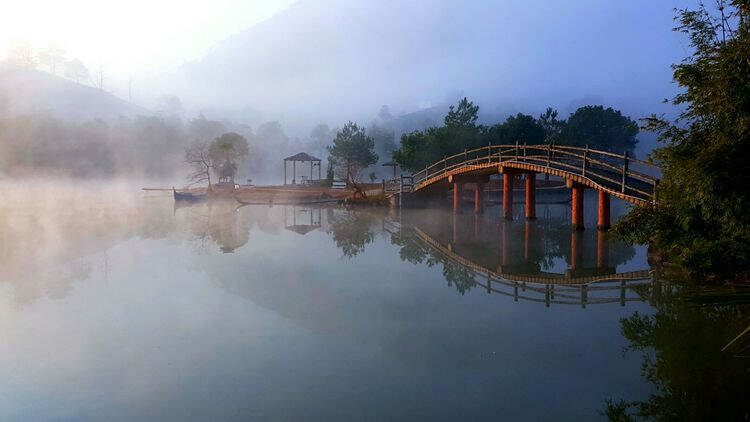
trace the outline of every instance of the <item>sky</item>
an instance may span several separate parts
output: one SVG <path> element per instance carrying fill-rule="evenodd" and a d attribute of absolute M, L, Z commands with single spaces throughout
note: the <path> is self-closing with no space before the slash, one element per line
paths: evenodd
<path fill-rule="evenodd" d="M 132 82 L 133 103 L 152 109 L 162 95 L 178 95 L 188 112 L 215 109 L 214 117 L 227 117 L 256 124 L 261 120 L 303 121 L 302 127 L 324 120 L 336 125 L 349 119 L 371 118 L 382 105 L 390 105 L 395 113 L 406 113 L 455 101 L 460 94 L 480 102 L 481 111 L 494 111 L 493 117 L 520 111 L 535 114 L 549 105 L 565 110 L 592 102 L 615 106 L 635 115 L 660 111 L 662 99 L 675 95 L 670 66 L 689 54 L 684 37 L 672 31 L 675 7 L 695 7 L 698 0 L 635 0 L 624 2 L 593 0 L 554 2 L 539 0 L 410 0 L 307 0 L 251 1 L 235 0 L 195 1 L 161 0 L 105 1 L 83 0 L 55 1 L 28 0 L 11 3 L 0 16 L 0 53 L 15 42 L 26 41 L 38 48 L 54 41 L 73 57 L 81 58 L 94 75 L 103 68 L 105 89 L 127 100 Z"/>
<path fill-rule="evenodd" d="M 495 119 L 514 112 L 537 114 L 549 105 L 567 112 L 569 108 L 596 103 L 615 107 L 637 116 L 660 111 L 661 101 L 675 95 L 671 65 L 689 54 L 684 37 L 672 30 L 674 9 L 692 2 L 637 0 L 618 2 L 595 0 L 552 2 L 544 0 L 503 1 L 455 0 L 303 0 L 267 20 L 216 44 L 203 58 L 182 68 L 175 78 L 158 83 L 158 88 L 178 92 L 186 103 L 235 109 L 250 108 L 268 111 L 261 119 L 276 118 L 286 120 L 306 118 L 310 124 L 320 119 L 338 125 L 347 120 L 368 119 L 375 115 L 381 105 L 389 105 L 394 114 L 453 103 L 464 94 L 480 104 L 480 113 L 492 113 Z"/>
<path fill-rule="evenodd" d="M 187 61 L 198 59 L 216 42 L 272 16 L 292 4 L 295 0 L 214 0 L 210 1 L 178 0 L 135 0 L 123 1 L 101 0 L 25 0 L 8 2 L 0 16 L 0 58 L 4 58 L 7 48 L 15 43 L 26 42 L 38 49 L 54 42 L 67 51 L 71 57 L 79 57 L 91 70 L 102 66 L 110 84 L 123 85 L 130 77 L 141 78 L 155 73 L 172 71 Z"/>

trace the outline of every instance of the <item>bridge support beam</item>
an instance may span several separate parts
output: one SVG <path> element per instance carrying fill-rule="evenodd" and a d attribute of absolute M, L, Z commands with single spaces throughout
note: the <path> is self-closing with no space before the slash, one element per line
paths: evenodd
<path fill-rule="evenodd" d="M 484 188 L 485 184 L 482 182 L 476 182 L 475 199 L 474 197 L 475 213 L 477 214 L 482 214 L 484 211 Z"/>
<path fill-rule="evenodd" d="M 513 218 L 512 208 L 513 200 L 513 188 L 515 179 L 515 175 L 513 171 L 507 168 L 503 168 L 503 215 L 506 220 L 512 220 Z"/>
<path fill-rule="evenodd" d="M 573 183 L 572 190 L 572 210 L 571 214 L 572 222 L 572 228 L 577 231 L 584 230 L 584 186 L 577 183 Z"/>
<path fill-rule="evenodd" d="M 606 192 L 600 190 L 598 193 L 598 224 L 597 226 L 598 230 L 607 230 L 611 227 L 610 220 L 610 194 Z"/>
<path fill-rule="evenodd" d="M 525 196 L 526 201 L 525 208 L 525 215 L 527 220 L 532 220 L 536 219 L 535 199 L 536 197 L 536 173 L 526 173 Z"/>

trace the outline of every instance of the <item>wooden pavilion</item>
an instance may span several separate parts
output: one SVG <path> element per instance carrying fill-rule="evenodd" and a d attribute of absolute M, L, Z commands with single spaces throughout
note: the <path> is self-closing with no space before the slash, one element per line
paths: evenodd
<path fill-rule="evenodd" d="M 287 164 L 290 160 L 293 164 L 293 174 L 292 185 L 297 185 L 296 172 L 296 162 L 310 162 L 310 176 L 307 183 L 312 182 L 313 178 L 313 169 L 316 165 L 318 168 L 317 180 L 321 180 L 321 160 L 315 157 L 304 152 L 301 152 L 292 156 L 284 158 L 284 185 L 288 185 L 287 180 L 288 180 L 287 173 Z M 304 176 L 301 177 L 304 179 Z"/>

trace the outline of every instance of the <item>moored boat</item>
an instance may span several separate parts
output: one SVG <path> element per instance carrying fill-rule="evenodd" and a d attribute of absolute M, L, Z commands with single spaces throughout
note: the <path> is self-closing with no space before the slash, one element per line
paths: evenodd
<path fill-rule="evenodd" d="M 192 202 L 197 202 L 202 200 L 206 198 L 206 193 L 201 194 L 188 192 L 177 192 L 173 186 L 173 193 L 175 201 Z"/>

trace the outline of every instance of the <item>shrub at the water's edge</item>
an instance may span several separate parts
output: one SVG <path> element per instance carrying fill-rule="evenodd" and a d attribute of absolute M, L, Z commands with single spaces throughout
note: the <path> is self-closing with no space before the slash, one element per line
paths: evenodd
<path fill-rule="evenodd" d="M 656 116 L 645 119 L 645 128 L 658 133 L 665 146 L 654 151 L 651 158 L 663 168 L 663 178 L 657 189 L 658 205 L 634 209 L 616 224 L 615 231 L 631 242 L 648 243 L 675 264 L 682 265 L 699 282 L 717 283 L 726 279 L 747 281 L 750 270 L 750 176 L 746 170 L 750 157 L 750 12 L 750 2 L 737 0 L 714 15 L 703 6 L 698 10 L 680 10 L 677 17 L 677 30 L 688 35 L 694 50 L 693 55 L 674 67 L 674 78 L 685 91 L 676 96 L 672 103 L 685 107 L 677 122 L 669 122 Z"/>

